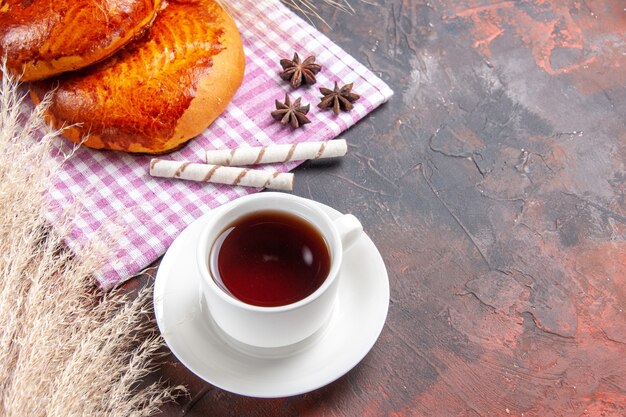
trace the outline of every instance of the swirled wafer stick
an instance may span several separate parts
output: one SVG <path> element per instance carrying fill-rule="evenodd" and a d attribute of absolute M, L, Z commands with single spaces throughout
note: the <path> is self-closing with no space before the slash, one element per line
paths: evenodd
<path fill-rule="evenodd" d="M 245 147 L 223 150 L 213 150 L 207 151 L 206 162 L 212 164 L 216 164 L 228 166 L 239 166 L 281 162 L 296 161 L 334 157 L 342 156 L 347 153 L 347 144 L 345 139 L 338 139 L 325 142 L 304 142 L 296 144 L 290 144 L 272 145 L 260 147 Z"/>
<path fill-rule="evenodd" d="M 293 181 L 294 177 L 292 173 L 288 173 L 270 172 L 237 167 L 227 167 L 219 165 L 209 164 L 202 164 L 159 159 L 152 159 L 150 165 L 150 176 L 169 178 L 178 178 L 186 180 L 207 182 L 232 185 L 236 185 L 289 191 L 293 191 Z"/>

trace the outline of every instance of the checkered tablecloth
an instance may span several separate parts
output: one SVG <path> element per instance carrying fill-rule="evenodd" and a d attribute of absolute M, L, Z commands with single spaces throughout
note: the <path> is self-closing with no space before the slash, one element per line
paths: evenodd
<path fill-rule="evenodd" d="M 393 93 L 385 83 L 308 23 L 302 20 L 277 0 L 229 0 L 230 9 L 242 35 L 246 57 L 246 70 L 242 85 L 225 111 L 210 127 L 181 150 L 166 156 L 170 159 L 203 162 L 205 150 L 212 149 L 325 140 L 334 138 L 391 97 Z M 70 232 L 67 241 L 68 246 L 77 253 L 92 239 L 100 238 L 98 231 L 113 223 L 118 226 L 110 256 L 98 277 L 103 287 L 110 288 L 136 274 L 164 253 L 177 235 L 188 225 L 209 210 L 239 197 L 260 190 L 240 187 L 226 186 L 150 177 L 148 173 L 150 157 L 79 148 L 64 164 L 51 183 L 49 194 L 52 203 L 48 216 L 53 225 L 58 224 L 71 212 Z M 280 59 L 292 56 L 297 51 L 301 56 L 314 55 L 323 68 L 317 78 L 317 84 L 292 91 L 291 87 L 278 76 Z M 292 97 L 303 96 L 303 102 L 311 103 L 310 123 L 297 130 L 282 126 L 270 117 L 276 99 L 283 99 L 286 92 Z M 322 86 L 332 88 L 335 81 L 354 84 L 353 91 L 361 95 L 351 112 L 336 116 L 330 111 L 320 111 L 316 106 L 320 96 L 318 88 Z M 264 169 L 284 171 L 294 168 L 297 163 L 268 166 Z M 71 152 L 71 145 L 63 140 L 58 146 L 62 152 Z"/>

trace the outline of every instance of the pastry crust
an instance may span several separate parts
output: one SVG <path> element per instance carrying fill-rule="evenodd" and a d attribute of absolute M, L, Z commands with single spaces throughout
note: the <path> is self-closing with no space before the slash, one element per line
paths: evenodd
<path fill-rule="evenodd" d="M 54 127 L 71 126 L 64 130 L 64 135 L 73 141 L 94 148 L 139 153 L 159 154 L 175 150 L 207 128 L 211 122 L 221 114 L 242 82 L 245 62 L 241 38 L 234 22 L 224 9 L 213 0 L 173 1 L 160 12 L 152 27 L 144 37 L 130 44 L 120 52 L 102 62 L 75 73 L 66 74 L 56 79 L 31 84 L 31 96 L 36 103 L 47 93 L 51 91 L 51 104 L 47 112 L 48 119 Z"/>
<path fill-rule="evenodd" d="M 0 56 L 7 55 L 7 69 L 24 81 L 39 80 L 68 71 L 79 69 L 92 64 L 113 54 L 133 39 L 142 34 L 152 23 L 161 5 L 161 0 L 66 0 L 44 1 L 0 0 Z"/>

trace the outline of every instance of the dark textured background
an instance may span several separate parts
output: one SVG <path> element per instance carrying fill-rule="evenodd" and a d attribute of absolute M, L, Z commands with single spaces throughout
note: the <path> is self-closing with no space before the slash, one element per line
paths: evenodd
<path fill-rule="evenodd" d="M 193 376 L 169 354 L 157 376 L 188 385 L 191 395 L 165 407 L 160 416 L 553 416 L 626 416 L 626 19 L 623 0 L 446 1 L 352 0 L 356 15 L 344 14 L 319 4 L 320 12 L 333 29 L 327 35 L 386 81 L 395 91 L 395 97 L 346 133 L 350 154 L 339 162 L 309 162 L 296 169 L 296 193 L 358 216 L 386 260 L 392 289 L 388 321 L 377 344 L 359 366 L 337 381 L 313 393 L 285 399 L 263 400 L 237 396 L 215 388 Z"/>

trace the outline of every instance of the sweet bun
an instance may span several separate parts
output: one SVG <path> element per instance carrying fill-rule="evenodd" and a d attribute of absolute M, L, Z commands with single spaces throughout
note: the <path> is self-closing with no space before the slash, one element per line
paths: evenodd
<path fill-rule="evenodd" d="M 241 39 L 235 23 L 222 7 L 212 0 L 172 1 L 159 14 L 153 25 L 144 37 L 133 42 L 109 59 L 75 73 L 67 73 L 54 80 L 46 80 L 31 84 L 31 96 L 37 104 L 46 93 L 51 92 L 51 103 L 47 113 L 48 119 L 55 127 L 70 126 L 64 130 L 64 135 L 73 141 L 94 148 L 153 154 L 164 153 L 178 148 L 205 129 L 225 108 L 242 81 L 245 62 Z"/>
<path fill-rule="evenodd" d="M 85 67 L 111 55 L 148 28 L 154 19 L 161 5 L 161 0 L 66 0 L 44 1 L 0 0 L 0 56 L 7 56 L 7 69 L 23 81 L 38 80 L 68 71 Z"/>

